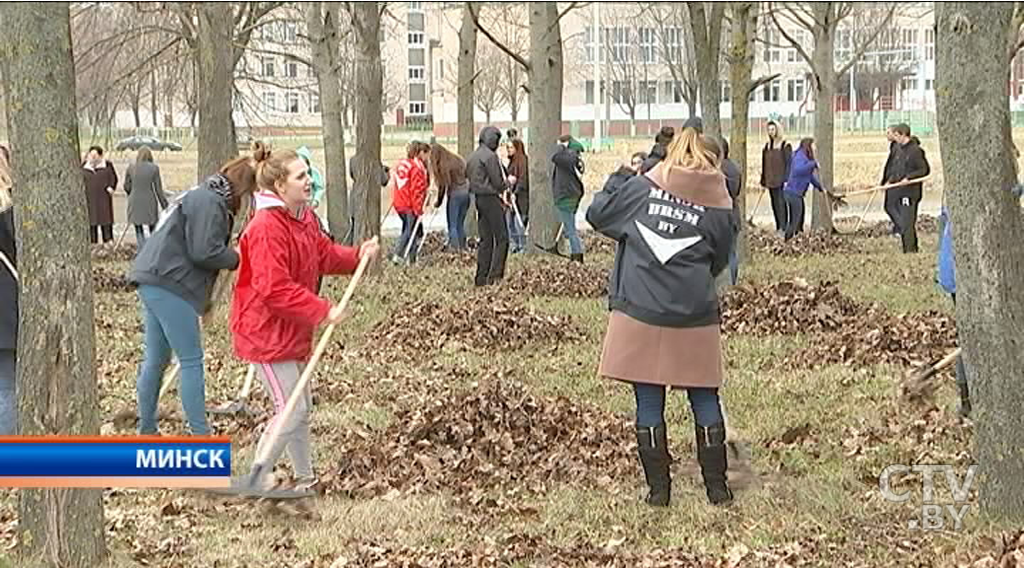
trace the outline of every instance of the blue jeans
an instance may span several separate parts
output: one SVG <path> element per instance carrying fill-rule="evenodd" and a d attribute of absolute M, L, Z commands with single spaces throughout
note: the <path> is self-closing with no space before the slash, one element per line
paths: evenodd
<path fill-rule="evenodd" d="M 784 191 L 784 195 L 789 217 L 787 227 L 785 231 L 785 240 L 789 240 L 799 233 L 803 231 L 805 209 L 804 196 L 798 195 L 793 192 Z"/>
<path fill-rule="evenodd" d="M 16 350 L 0 349 L 0 435 L 15 435 L 17 431 L 17 418 L 18 414 L 16 388 Z"/>
<path fill-rule="evenodd" d="M 584 250 L 582 242 L 577 232 L 575 220 L 575 210 L 566 210 L 556 207 L 560 221 L 563 227 L 563 235 L 568 239 L 570 246 L 570 252 L 573 254 L 583 254 Z"/>
<path fill-rule="evenodd" d="M 399 216 L 402 222 L 402 232 L 394 251 L 394 254 L 401 259 L 407 259 L 410 264 L 416 261 L 418 250 L 418 245 L 424 234 L 425 233 L 421 222 L 418 227 L 414 239 L 412 233 L 413 229 L 417 224 L 418 217 L 413 212 L 400 212 Z M 410 245 L 410 238 L 412 238 L 412 242 Z M 406 252 L 408 247 L 408 255 Z"/>
<path fill-rule="evenodd" d="M 506 213 L 506 219 L 510 238 L 511 252 L 520 252 L 524 250 L 526 246 L 525 226 L 528 221 L 528 218 L 522 218 L 522 226 L 516 215 L 515 210 L 509 209 Z"/>
<path fill-rule="evenodd" d="M 449 191 L 447 199 L 446 213 L 448 234 L 448 245 L 450 249 L 457 250 L 462 250 L 466 248 L 466 242 L 465 221 L 470 205 L 471 198 L 468 191 Z"/>
<path fill-rule="evenodd" d="M 666 391 L 666 387 L 662 385 L 643 383 L 633 383 L 637 406 L 636 423 L 637 427 L 655 427 L 664 424 L 664 414 Z M 686 388 L 695 422 L 698 426 L 707 427 L 724 421 L 717 388 Z"/>
<path fill-rule="evenodd" d="M 194 435 L 209 435 L 209 429 L 206 419 L 205 399 L 204 356 L 198 315 L 192 306 L 182 298 L 164 288 L 142 284 L 137 290 L 143 306 L 145 354 L 137 379 L 137 394 L 140 434 L 156 434 L 158 400 L 164 371 L 170 360 L 172 349 L 181 365 L 179 391 L 190 431 Z"/>

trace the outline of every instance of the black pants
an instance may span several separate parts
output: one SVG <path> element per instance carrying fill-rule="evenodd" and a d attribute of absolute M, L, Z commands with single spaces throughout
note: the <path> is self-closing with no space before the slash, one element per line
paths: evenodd
<path fill-rule="evenodd" d="M 787 206 L 788 214 L 788 224 L 785 230 L 785 240 L 788 240 L 803 230 L 803 224 L 805 208 L 804 200 L 804 196 L 786 192 L 785 195 L 785 202 Z"/>
<path fill-rule="evenodd" d="M 902 241 L 902 248 L 904 253 L 915 253 L 919 251 L 916 229 L 916 225 L 918 213 L 918 208 L 921 196 L 915 192 L 900 192 L 897 203 L 898 209 L 899 229 Z"/>
<path fill-rule="evenodd" d="M 892 224 L 892 234 L 899 234 L 900 219 L 898 190 L 894 189 L 885 190 L 884 203 L 884 209 Z"/>
<path fill-rule="evenodd" d="M 91 225 L 89 234 L 91 244 L 97 244 L 98 242 L 100 233 L 102 230 L 102 239 L 104 244 L 113 240 L 113 224 L 104 224 L 102 225 Z"/>
<path fill-rule="evenodd" d="M 785 231 L 788 226 L 788 211 L 786 202 L 783 193 L 782 187 L 768 189 L 774 218 L 777 231 Z"/>
<path fill-rule="evenodd" d="M 475 199 L 478 216 L 478 229 L 480 239 L 477 254 L 477 269 L 474 283 L 478 286 L 490 284 L 504 277 L 506 259 L 508 254 L 509 242 L 508 232 L 502 205 L 498 195 L 477 195 Z"/>

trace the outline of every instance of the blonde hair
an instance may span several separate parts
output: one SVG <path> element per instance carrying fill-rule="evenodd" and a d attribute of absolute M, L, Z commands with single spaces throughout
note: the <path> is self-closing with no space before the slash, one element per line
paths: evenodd
<path fill-rule="evenodd" d="M 276 193 L 276 183 L 286 179 L 288 175 L 288 167 L 293 161 L 301 159 L 297 152 L 288 149 L 271 151 L 270 147 L 261 142 L 255 142 L 253 146 L 253 156 L 256 162 L 256 177 L 257 185 L 260 189 Z"/>
<path fill-rule="evenodd" d="M 6 158 L 6 152 L 0 151 L 0 212 L 3 212 L 12 207 L 13 201 L 11 193 L 13 185 L 11 170 Z"/>
<path fill-rule="evenodd" d="M 667 149 L 667 155 L 663 163 L 670 167 L 679 167 L 699 171 L 717 171 L 720 166 L 720 157 L 708 139 L 693 128 L 687 128 L 675 135 Z"/>

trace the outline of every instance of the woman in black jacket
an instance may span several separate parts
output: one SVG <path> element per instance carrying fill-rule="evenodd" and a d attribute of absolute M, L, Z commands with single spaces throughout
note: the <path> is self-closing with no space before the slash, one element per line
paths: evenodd
<path fill-rule="evenodd" d="M 129 281 L 136 286 L 143 308 L 145 354 L 137 378 L 139 434 L 147 435 L 158 434 L 157 407 L 162 377 L 173 350 L 180 364 L 180 392 L 190 431 L 194 435 L 209 435 L 205 403 L 204 356 L 199 318 L 209 310 L 213 287 L 220 270 L 236 270 L 240 260 L 237 250 L 230 246 L 234 217 L 242 202 L 255 190 L 257 168 L 270 152 L 257 142 L 254 157 L 244 156 L 232 160 L 198 186 L 187 192 L 167 209 L 157 224 L 156 229 L 139 251 L 129 276 Z"/>
<path fill-rule="evenodd" d="M 17 404 L 15 376 L 18 323 L 18 281 L 16 275 L 17 256 L 14 229 L 12 190 L 12 179 L 7 160 L 7 150 L 0 145 L 0 256 L 0 317 L 0 435 L 13 435 L 17 433 Z"/>

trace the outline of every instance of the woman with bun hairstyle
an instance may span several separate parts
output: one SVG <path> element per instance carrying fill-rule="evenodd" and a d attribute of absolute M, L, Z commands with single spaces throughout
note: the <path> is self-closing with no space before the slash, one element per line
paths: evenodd
<path fill-rule="evenodd" d="M 646 174 L 634 176 L 621 186 L 609 184 L 595 196 L 586 217 L 594 229 L 619 243 L 609 285 L 610 315 L 599 371 L 602 376 L 631 384 L 636 398 L 636 432 L 639 456 L 649 489 L 646 503 L 657 506 L 668 506 L 671 494 L 670 464 L 665 417 L 666 388 L 686 390 L 694 417 L 697 456 L 709 502 L 723 505 L 733 498 L 726 479 L 727 461 L 724 420 L 718 392 L 723 380 L 719 300 L 714 279 L 727 267 L 737 225 L 714 142 L 688 126 L 668 144 L 665 158 Z"/>
<path fill-rule="evenodd" d="M 150 236 L 141 247 L 127 279 L 135 286 L 142 303 L 145 353 L 137 378 L 138 428 L 139 434 L 158 434 L 157 406 L 163 374 L 173 351 L 181 366 L 179 391 L 190 431 L 194 435 L 210 434 L 206 419 L 204 365 L 204 353 L 200 329 L 200 317 L 209 310 L 212 291 L 220 270 L 235 270 L 240 262 L 238 252 L 230 246 L 234 219 L 244 199 L 249 199 L 256 186 L 256 166 L 252 157 L 245 156 L 233 159 L 197 186 L 186 192 L 164 211 Z M 262 150 L 258 147 L 256 160 Z"/>
<path fill-rule="evenodd" d="M 357 248 L 336 244 L 324 233 L 309 205 L 311 180 L 306 162 L 293 150 L 276 150 L 257 165 L 258 192 L 255 201 L 255 214 L 240 239 L 241 262 L 234 291 L 230 325 L 235 353 L 239 358 L 254 365 L 266 391 L 273 400 L 275 414 L 260 440 L 257 453 L 261 452 L 271 425 L 278 420 L 298 382 L 312 351 L 314 330 L 323 323 L 340 323 L 343 314 L 327 300 L 316 295 L 320 275 L 353 273 L 363 257 L 373 258 L 380 252 L 376 237 Z M 268 455 L 268 463 L 275 463 L 282 452 L 287 449 L 296 477 L 296 489 L 310 489 L 316 485 L 310 443 L 309 414 L 312 402 L 307 386 L 294 411 L 281 426 L 280 434 Z M 273 487 L 273 474 L 270 470 L 256 483 L 265 488 Z"/>

